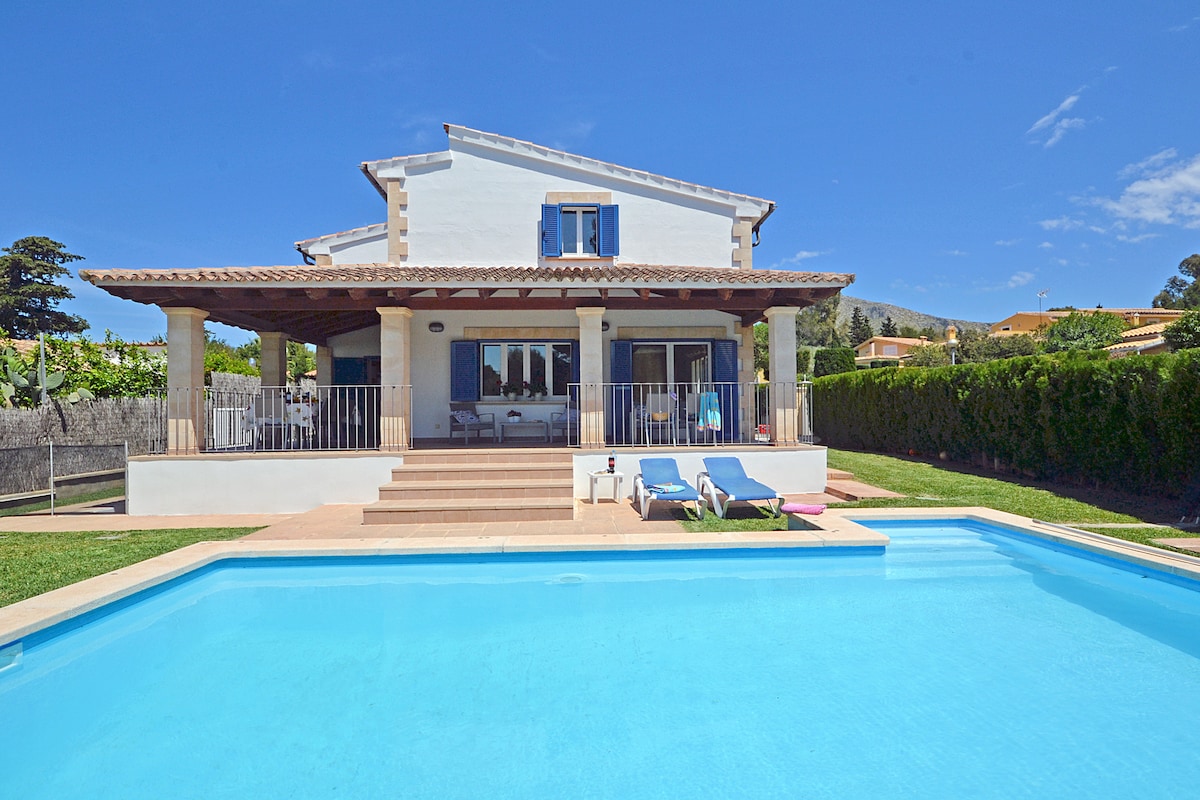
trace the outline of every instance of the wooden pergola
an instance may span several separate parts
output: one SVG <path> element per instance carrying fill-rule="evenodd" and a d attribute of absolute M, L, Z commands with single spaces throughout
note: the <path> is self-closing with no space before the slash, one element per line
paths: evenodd
<path fill-rule="evenodd" d="M 360 265 L 207 268 L 180 270 L 83 270 L 80 276 L 118 297 L 166 308 L 194 308 L 206 311 L 210 320 L 253 331 L 281 333 L 294 340 L 323 346 L 330 337 L 377 325 L 380 308 L 401 307 L 413 310 L 498 311 L 517 312 L 567 310 L 590 306 L 637 311 L 719 310 L 737 316 L 744 327 L 761 321 L 770 307 L 806 307 L 836 293 L 854 280 L 850 274 L 642 265 L 556 267 L 413 267 L 402 265 L 366 264 Z"/>

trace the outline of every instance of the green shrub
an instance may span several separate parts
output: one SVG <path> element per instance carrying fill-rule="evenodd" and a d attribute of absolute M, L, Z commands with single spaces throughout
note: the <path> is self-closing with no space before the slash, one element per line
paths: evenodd
<path fill-rule="evenodd" d="M 1200 348 L 1200 311 L 1192 311 L 1183 315 L 1166 327 L 1163 331 L 1163 338 L 1171 350 L 1179 350 L 1189 348 Z"/>
<path fill-rule="evenodd" d="M 1195 450 L 1200 439 L 1200 351 L 1190 350 L 1174 354 L 1110 360 L 1085 353 L 1022 357 L 948 368 L 874 370 L 824 377 L 814 383 L 814 424 L 823 443 L 836 447 L 885 452 L 945 453 L 964 462 L 997 459 L 1007 466 L 1038 477 L 1078 481 L 1148 493 L 1178 494 L 1200 470 Z"/>
<path fill-rule="evenodd" d="M 814 354 L 814 375 L 818 377 L 846 372 L 852 372 L 856 369 L 855 360 L 855 352 L 852 348 L 833 347 L 818 349 Z"/>

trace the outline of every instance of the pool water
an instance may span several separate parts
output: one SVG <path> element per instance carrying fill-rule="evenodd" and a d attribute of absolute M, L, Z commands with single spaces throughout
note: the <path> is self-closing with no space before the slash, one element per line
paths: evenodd
<path fill-rule="evenodd" d="M 0 755 L 6 795 L 23 798 L 642 797 L 997 797 L 1192 797 L 1200 774 L 1200 591 L 1066 553 L 979 523 L 961 520 L 932 523 L 867 523 L 893 537 L 885 555 L 838 556 L 738 553 L 648 558 L 555 556 L 230 562 L 56 636 L 28 640 L 17 664 L 0 671 Z"/>

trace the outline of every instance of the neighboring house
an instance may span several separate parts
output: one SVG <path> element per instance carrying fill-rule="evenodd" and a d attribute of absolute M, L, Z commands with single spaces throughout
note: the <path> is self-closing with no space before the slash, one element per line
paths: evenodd
<path fill-rule="evenodd" d="M 1098 313 L 1108 313 L 1122 317 L 1128 325 L 1135 327 L 1173 321 L 1186 312 L 1181 310 L 1154 308 L 1084 308 L 1071 311 L 1018 312 L 990 326 L 990 335 L 997 336 L 1024 334 L 1034 334 L 1073 313 L 1087 314 Z"/>
<path fill-rule="evenodd" d="M 1163 331 L 1171 322 L 1160 322 L 1124 331 L 1121 341 L 1105 348 L 1112 358 L 1119 358 L 1131 355 L 1150 355 L 1168 352 L 1168 347 L 1163 336 Z"/>
<path fill-rule="evenodd" d="M 855 361 L 859 364 L 869 364 L 874 361 L 887 360 L 902 360 L 907 357 L 912 348 L 929 344 L 927 337 L 912 338 L 902 337 L 875 336 L 855 346 L 856 356 Z"/>
<path fill-rule="evenodd" d="M 287 340 L 315 344 L 319 387 L 380 386 L 377 447 L 391 453 L 447 439 L 450 403 L 475 402 L 480 410 L 499 411 L 514 404 L 501 395 L 501 383 L 545 383 L 549 397 L 545 404 L 522 403 L 525 413 L 547 417 L 553 408 L 577 414 L 573 444 L 584 450 L 643 444 L 634 413 L 641 399 L 636 386 L 677 395 L 681 416 L 706 391 L 720 396 L 708 411 L 723 420 L 716 443 L 731 445 L 754 442 L 765 421 L 775 444 L 797 444 L 795 386 L 773 393 L 769 407 L 754 409 L 753 324 L 766 318 L 771 328 L 771 375 L 786 375 L 795 358 L 795 313 L 849 285 L 854 275 L 752 269 L 753 248 L 776 205 L 769 200 L 682 181 L 464 127 L 445 125 L 450 146 L 439 152 L 364 162 L 360 169 L 382 200 L 387 221 L 297 242 L 305 265 L 134 270 L 82 270 L 80 276 L 117 296 L 162 307 L 168 318 L 168 385 L 176 395 L 203 387 L 203 323 L 208 319 L 259 332 L 263 386 L 284 385 Z M 170 445 L 174 452 L 199 452 L 207 447 L 204 413 L 181 401 L 171 406 Z"/>

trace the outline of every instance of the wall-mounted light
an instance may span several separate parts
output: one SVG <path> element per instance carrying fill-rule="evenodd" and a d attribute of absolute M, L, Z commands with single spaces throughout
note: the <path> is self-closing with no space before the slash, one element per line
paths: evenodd
<path fill-rule="evenodd" d="M 444 331 L 444 324 L 440 322 L 435 321 L 428 324 L 428 330 L 433 333 L 440 333 Z"/>
<path fill-rule="evenodd" d="M 607 332 L 610 328 L 610 324 L 606 321 L 602 321 L 601 330 L 605 332 Z"/>

